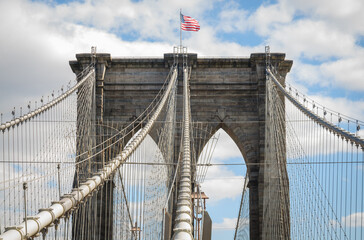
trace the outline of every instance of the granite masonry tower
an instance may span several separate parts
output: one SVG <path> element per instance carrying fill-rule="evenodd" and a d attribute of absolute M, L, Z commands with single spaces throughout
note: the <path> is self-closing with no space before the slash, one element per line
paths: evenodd
<path fill-rule="evenodd" d="M 264 170 L 260 165 L 264 160 L 265 136 L 265 89 L 266 85 L 265 66 L 265 53 L 257 53 L 245 58 L 236 57 L 232 58 L 200 58 L 196 54 L 188 53 L 188 64 L 191 68 L 190 88 L 191 116 L 193 122 L 201 122 L 208 125 L 216 131 L 221 128 L 226 131 L 236 144 L 248 165 L 250 200 L 250 239 L 262 239 L 262 232 L 264 176 Z M 111 120 L 127 124 L 146 108 L 160 89 L 167 75 L 174 60 L 173 54 L 164 54 L 164 58 L 112 58 L 110 54 L 101 54 L 96 54 L 96 118 L 102 121 Z M 272 52 L 270 62 L 284 78 L 292 65 L 292 61 L 285 59 L 285 54 Z M 92 61 L 91 54 L 76 54 L 76 61 L 70 61 L 71 69 L 77 74 Z M 182 82 L 179 78 L 178 88 L 177 121 L 181 121 L 182 113 Z M 99 216 L 112 218 L 112 211 Z M 105 232 L 102 239 L 111 239 Z"/>

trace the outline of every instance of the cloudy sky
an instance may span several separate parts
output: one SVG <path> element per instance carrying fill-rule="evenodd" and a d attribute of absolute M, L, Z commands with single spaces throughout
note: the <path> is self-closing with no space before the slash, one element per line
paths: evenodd
<path fill-rule="evenodd" d="M 196 52 L 200 56 L 248 56 L 253 52 L 264 52 L 264 45 L 269 45 L 272 52 L 285 52 L 287 58 L 294 61 L 293 67 L 288 76 L 287 80 L 319 103 L 353 117 L 364 120 L 364 2 L 360 0 L 280 0 L 276 1 L 220 0 L 186 0 L 182 1 L 168 0 L 133 1 L 129 0 L 87 0 L 83 1 L 51 0 L 38 1 L 22 0 L 0 0 L 0 111 L 7 115 L 15 106 L 18 115 L 20 106 L 25 107 L 28 101 L 40 100 L 41 96 L 46 96 L 59 89 L 74 77 L 68 64 L 69 60 L 75 59 L 75 53 L 90 52 L 91 46 L 97 46 L 97 51 L 111 53 L 113 57 L 122 56 L 162 56 L 166 52 L 170 52 L 179 42 L 179 9 L 183 8 L 183 13 L 199 20 L 202 29 L 197 33 L 184 33 L 184 43 L 191 52 Z M 220 141 L 234 148 L 229 155 L 221 153 L 218 145 L 217 152 L 221 155 L 213 161 L 242 161 L 240 156 L 234 145 L 229 143 L 226 135 L 222 134 Z M 239 192 L 231 188 L 223 197 L 211 199 L 211 205 L 226 205 L 227 201 L 239 201 Z M 212 168 L 210 174 L 224 176 L 238 176 L 238 171 L 225 168 Z M 224 216 L 219 211 L 215 222 L 221 228 L 231 225 L 232 214 Z"/>

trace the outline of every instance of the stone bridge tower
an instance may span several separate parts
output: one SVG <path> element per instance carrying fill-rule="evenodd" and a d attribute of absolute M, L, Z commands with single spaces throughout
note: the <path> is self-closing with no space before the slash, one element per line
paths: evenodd
<path fill-rule="evenodd" d="M 219 128 L 223 128 L 235 142 L 246 162 L 253 165 L 248 165 L 250 200 L 250 233 L 251 239 L 262 239 L 263 194 L 264 184 L 264 170 L 260 165 L 264 160 L 265 136 L 265 88 L 266 84 L 265 69 L 265 53 L 251 54 L 250 58 L 198 58 L 197 54 L 189 53 L 188 58 L 188 64 L 192 67 L 190 83 L 192 121 L 207 124 L 216 132 Z M 96 114 L 98 119 L 118 121 L 126 124 L 145 109 L 160 89 L 168 73 L 173 62 L 173 54 L 164 54 L 164 58 L 111 58 L 110 54 L 97 54 L 96 102 L 97 106 Z M 285 59 L 285 54 L 272 52 L 270 61 L 284 78 L 292 65 L 292 61 Z M 91 62 L 91 54 L 76 54 L 77 61 L 70 61 L 71 68 L 76 74 Z M 177 120 L 182 117 L 182 81 L 179 80 L 177 112 Z"/>

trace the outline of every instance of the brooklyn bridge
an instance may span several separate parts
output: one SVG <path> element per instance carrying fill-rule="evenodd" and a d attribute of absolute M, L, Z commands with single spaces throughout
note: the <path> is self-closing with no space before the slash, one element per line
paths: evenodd
<path fill-rule="evenodd" d="M 112 58 L 110 54 L 95 52 L 79 54 L 69 63 L 76 79 L 47 100 L 42 98 L 38 105 L 30 104 L 19 114 L 13 112 L 12 118 L 0 124 L 0 240 L 21 239 L 138 239 L 210 240 L 213 220 L 206 209 L 208 202 L 202 185 L 209 170 L 217 138 L 214 134 L 222 128 L 236 144 L 244 159 L 247 171 L 242 183 L 240 208 L 236 210 L 235 239 L 364 239 L 364 141 L 360 133 L 364 126 L 364 122 L 328 108 L 307 97 L 284 81 L 293 64 L 283 53 L 271 53 L 268 46 L 263 53 L 252 53 L 249 58 L 200 58 L 197 54 L 188 52 L 186 47 L 179 46 L 160 58 Z"/>

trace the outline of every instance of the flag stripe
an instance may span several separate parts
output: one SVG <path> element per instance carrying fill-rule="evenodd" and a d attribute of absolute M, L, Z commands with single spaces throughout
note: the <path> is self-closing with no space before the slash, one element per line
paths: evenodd
<path fill-rule="evenodd" d="M 200 26 L 197 20 L 188 16 L 184 16 L 183 14 L 180 14 L 181 22 L 181 29 L 185 31 L 198 31 L 200 30 Z"/>

